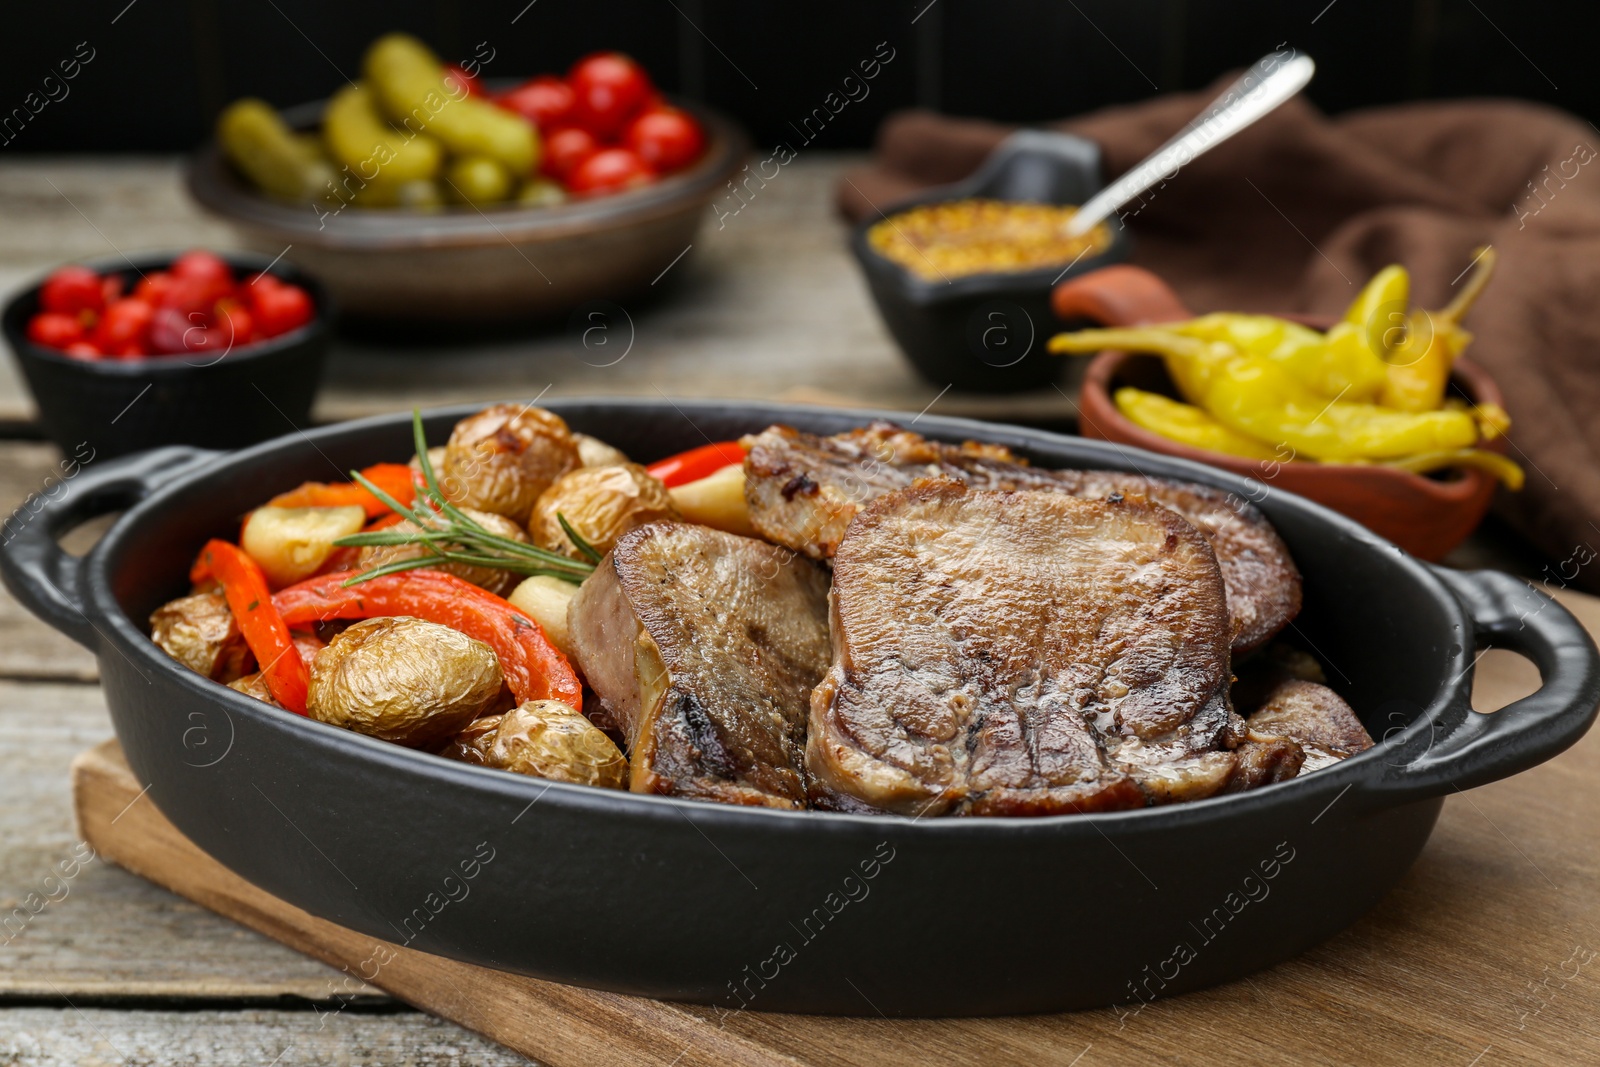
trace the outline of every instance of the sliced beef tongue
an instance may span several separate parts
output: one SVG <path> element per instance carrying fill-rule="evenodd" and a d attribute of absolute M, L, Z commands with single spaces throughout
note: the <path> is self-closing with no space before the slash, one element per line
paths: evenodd
<path fill-rule="evenodd" d="M 1304 753 L 1301 773 L 1318 770 L 1372 747 L 1374 742 L 1353 710 L 1335 691 L 1318 683 L 1290 678 L 1279 684 L 1269 695 L 1264 704 L 1245 719 L 1246 735 L 1252 743 L 1268 743 L 1286 739 L 1297 743 Z"/>
<path fill-rule="evenodd" d="M 1130 497 L 1101 501 L 1050 493 L 970 490 L 959 482 L 939 479 L 884 493 L 860 510 L 836 551 L 832 600 L 833 665 L 812 696 L 806 759 L 814 804 L 838 808 L 868 807 L 906 814 L 1026 815 L 1110 810 L 1213 794 L 1229 782 L 1234 757 L 1217 746 L 1231 742 L 1237 724 L 1227 702 L 1230 654 L 1223 582 L 1214 553 L 1203 535 L 1172 511 Z"/>
<path fill-rule="evenodd" d="M 943 477 L 985 490 L 1046 489 L 1084 498 L 1140 497 L 1176 511 L 1211 540 L 1225 583 L 1235 652 L 1258 648 L 1294 618 L 1301 605 L 1301 579 L 1284 543 L 1259 511 L 1217 489 L 1192 483 L 1121 472 L 1035 469 L 1003 447 L 969 442 L 957 446 L 934 442 L 889 423 L 881 422 L 827 438 L 776 425 L 747 439 L 746 492 L 754 527 L 765 537 L 819 560 L 833 556 L 852 518 L 869 500 L 922 478 Z"/>
<path fill-rule="evenodd" d="M 632 790 L 743 804 L 793 808 L 804 807 L 803 753 L 808 698 L 829 664 L 827 575 L 821 568 L 785 548 L 695 525 L 660 523 L 627 532 L 576 595 L 568 611 L 577 663 L 628 744 Z"/>

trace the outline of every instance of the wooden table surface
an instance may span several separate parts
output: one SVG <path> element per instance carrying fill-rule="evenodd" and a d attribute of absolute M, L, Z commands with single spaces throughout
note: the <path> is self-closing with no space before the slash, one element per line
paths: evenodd
<path fill-rule="evenodd" d="M 0 589 L 0 923 L 34 892 L 53 898 L 39 913 L 0 926 L 0 1067 L 111 1063 L 400 1064 L 525 1063 L 523 1056 L 366 989 L 349 996 L 345 976 L 102 862 L 89 861 L 66 880 L 78 841 L 71 818 L 67 771 L 73 756 L 112 734 L 90 655 L 29 617 Z M 1004 401 L 945 394 L 909 374 L 874 316 L 828 206 L 839 157 L 799 159 L 723 230 L 707 227 L 665 301 L 637 309 L 637 344 L 622 364 L 601 370 L 583 364 L 564 333 L 468 346 L 413 347 L 399 353 L 372 343 L 339 342 L 316 413 L 325 420 L 450 400 L 594 393 L 818 398 L 838 395 L 881 406 L 1052 422 L 1071 417 L 1071 403 L 1055 391 Z M 1445 873 L 1480 882 L 1485 894 L 1515 909 L 1520 880 L 1552 878 L 1553 891 L 1525 898 L 1543 917 L 1540 936 L 1522 945 L 1493 945 L 1494 979 L 1469 998 L 1482 1017 L 1455 1021 L 1456 1035 L 1407 1002 L 1451 985 L 1451 973 L 1416 973 L 1350 1025 L 1382 1024 L 1411 1063 L 1491 1067 L 1497 1063 L 1600 1062 L 1594 977 L 1586 972 L 1564 984 L 1551 976 L 1572 971 L 1571 953 L 1600 949 L 1599 915 L 1574 911 L 1566 887 L 1595 879 L 1593 844 L 1541 837 L 1538 805 L 1555 806 L 1600 775 L 1600 741 L 1546 767 L 1448 801 L 1440 828 L 1397 898 L 1408 913 L 1423 912 Z M 171 160 L 75 159 L 0 163 L 0 295 L 65 260 L 199 245 L 228 247 L 230 234 L 187 204 Z M 0 506 L 8 513 L 42 485 L 59 454 L 30 439 L 32 406 L 7 356 L 0 366 Z M 1114 1028 L 1047 1057 L 1061 1066 L 1156 1062 L 1152 1047 L 1120 1039 Z M 1471 542 L 1456 560 L 1532 572 L 1522 548 L 1488 536 Z M 1537 683 L 1526 661 L 1494 651 L 1501 692 L 1482 695 L 1492 707 Z M 1442 916 L 1431 936 L 1454 940 L 1457 961 L 1476 951 L 1471 915 Z M 1293 1033 L 1296 1023 L 1264 1003 L 1254 1024 Z M 1038 1045 L 1024 1045 L 996 1057 L 997 1062 L 1041 1062 Z M 1369 940 L 1384 927 L 1382 909 L 1344 937 Z M 1304 1062 L 1349 1063 L 1339 1047 L 1309 1049 Z M 944 1027 L 929 1023 L 929 1062 L 938 1061 Z M 92 544 L 94 528 L 72 534 L 68 547 Z M 1336 984 L 1347 975 L 1308 976 Z"/>

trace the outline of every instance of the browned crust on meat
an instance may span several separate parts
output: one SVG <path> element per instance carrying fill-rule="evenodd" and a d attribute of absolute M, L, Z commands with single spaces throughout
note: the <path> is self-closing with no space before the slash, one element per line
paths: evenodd
<path fill-rule="evenodd" d="M 1249 503 L 1211 486 L 1113 471 L 1045 470 L 1033 467 L 1001 446 L 967 442 L 957 446 L 935 442 L 889 423 L 880 422 L 828 438 L 777 425 L 747 438 L 746 495 L 754 528 L 764 537 L 816 559 L 831 558 L 855 514 L 873 498 L 922 478 L 944 477 L 978 489 L 1056 491 L 1083 498 L 1140 497 L 1177 512 L 1211 539 L 1226 585 L 1234 651 L 1240 654 L 1261 646 L 1296 616 L 1301 608 L 1301 578 L 1285 545 L 1265 517 Z"/>
<path fill-rule="evenodd" d="M 1025 815 L 1113 810 L 1220 790 L 1232 774 L 1231 754 L 1214 750 L 1230 734 L 1228 629 L 1220 570 L 1206 538 L 1172 511 L 1137 499 L 1103 502 L 1052 494 L 970 490 L 956 481 L 926 481 L 884 494 L 861 510 L 836 553 L 832 605 L 834 664 L 812 695 L 806 762 L 818 806 L 843 807 L 836 795 L 902 814 Z M 1158 760 L 1107 752 L 1125 744 L 1197 762 L 1170 796 L 1161 788 Z"/>
<path fill-rule="evenodd" d="M 569 626 L 579 667 L 601 700 L 608 719 L 621 729 L 630 755 L 631 790 L 741 804 L 795 808 L 804 806 L 804 732 L 810 694 L 830 659 L 826 612 L 827 577 L 817 566 L 781 547 L 699 526 L 661 522 L 625 533 L 569 606 Z"/>

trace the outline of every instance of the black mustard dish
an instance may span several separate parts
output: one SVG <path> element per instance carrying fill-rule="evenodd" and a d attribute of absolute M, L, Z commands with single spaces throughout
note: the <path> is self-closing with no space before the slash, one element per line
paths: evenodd
<path fill-rule="evenodd" d="M 1057 321 L 1048 305 L 1052 287 L 1060 281 L 1127 258 L 1131 250 L 1131 235 L 1114 219 L 1109 222 L 1113 238 L 1106 249 L 1063 268 L 1059 265 L 1035 270 L 962 275 L 948 280 L 924 278 L 873 250 L 866 234 L 874 224 L 899 211 L 921 205 L 973 198 L 1069 205 L 1082 204 L 1102 187 L 1099 146 L 1075 135 L 1027 130 L 1015 133 L 994 150 L 977 172 L 960 182 L 930 189 L 889 206 L 854 229 L 851 245 L 883 321 L 913 367 L 930 383 L 973 392 L 1011 392 L 1044 387 L 1061 376 L 1065 362 L 1044 350 L 1050 334 L 1071 326 Z"/>
<path fill-rule="evenodd" d="M 33 519 L 11 527 L 0 551 L 4 582 L 36 615 L 97 653 L 108 706 L 129 763 L 162 812 L 199 846 L 251 882 L 311 913 L 374 937 L 482 965 L 617 992 L 754 1010 L 896 1016 L 978 1015 L 1124 1006 L 1237 978 L 1296 955 L 1354 922 L 1398 882 L 1422 850 L 1446 796 L 1523 771 L 1567 748 L 1590 727 L 1600 695 L 1600 655 L 1578 623 L 1550 598 L 1504 573 L 1448 571 L 1421 563 L 1337 513 L 1273 489 L 1260 502 L 1305 573 L 1305 609 L 1288 638 L 1315 651 L 1379 744 L 1327 770 L 1251 792 L 1142 811 L 1027 819 L 913 819 L 744 808 L 594 789 L 466 766 L 294 716 L 207 681 L 167 658 L 144 634 L 147 613 L 187 589 L 187 567 L 206 537 L 235 533 L 239 516 L 273 492 L 412 452 L 410 417 L 397 415 L 311 430 L 228 455 L 175 447 L 90 466 Z M 570 400 L 550 403 L 577 430 L 600 435 L 642 462 L 780 422 L 825 434 L 861 425 L 873 412 L 730 402 Z M 1047 432 L 927 416 L 916 427 L 936 439 L 998 441 L 1042 465 L 1138 470 L 1260 495 L 1258 484 L 1199 464 Z M 1492 715 L 1469 710 L 1475 649 L 1490 645 L 1520 650 L 1539 665 L 1542 688 Z M 128 508 L 87 557 L 65 556 L 53 537 L 93 515 Z M 429 413 L 429 440 L 440 441 L 470 407 Z"/>
<path fill-rule="evenodd" d="M 33 395 L 47 436 L 69 455 L 108 457 L 174 444 L 223 449 L 243 447 L 305 426 L 324 365 L 331 308 L 323 288 L 307 274 L 280 260 L 269 273 L 307 290 L 316 311 L 312 320 L 298 329 L 218 355 L 185 353 L 126 359 L 81 360 L 29 341 L 26 324 L 37 310 L 42 279 L 12 298 L 0 316 L 0 326 Z M 122 274 L 128 292 L 144 273 L 167 269 L 177 254 L 105 259 L 84 264 L 99 274 Z M 218 253 L 241 278 L 265 269 L 273 262 L 266 255 Z"/>

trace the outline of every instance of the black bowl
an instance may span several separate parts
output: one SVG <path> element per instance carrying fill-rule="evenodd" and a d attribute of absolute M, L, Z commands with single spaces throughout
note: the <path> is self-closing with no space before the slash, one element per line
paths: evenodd
<path fill-rule="evenodd" d="M 309 425 L 309 412 L 323 369 L 331 307 L 321 285 L 281 259 L 270 267 L 272 275 L 306 289 L 315 307 L 314 319 L 296 330 L 216 356 L 195 354 L 160 355 L 126 360 L 79 360 L 34 343 L 26 337 L 27 322 L 37 310 L 41 281 L 13 297 L 0 316 L 0 326 L 34 396 L 46 434 L 66 453 L 106 457 L 173 444 L 224 449 L 245 446 Z M 129 260 L 119 257 L 84 264 L 99 274 L 123 274 L 126 290 L 144 273 L 168 268 L 176 254 L 153 254 Z M 246 253 L 218 253 L 240 277 L 268 269 L 270 258 Z"/>
<path fill-rule="evenodd" d="M 1009 392 L 1040 388 L 1057 380 L 1066 362 L 1044 350 L 1049 334 L 1070 325 L 1057 322 L 1049 306 L 1051 290 L 1060 281 L 1127 258 L 1132 248 L 1128 230 L 1113 220 L 1110 246 L 1067 267 L 965 275 L 946 281 L 929 281 L 873 250 L 866 236 L 876 217 L 855 227 L 851 247 L 864 273 L 880 315 L 911 364 L 929 383 L 974 392 Z M 1066 205 L 1081 204 L 1102 187 L 1099 146 L 1074 135 L 1027 130 L 1012 135 L 991 154 L 980 169 L 962 182 L 930 189 L 882 210 L 885 216 L 915 206 L 976 197 Z"/>
<path fill-rule="evenodd" d="M 229 456 L 173 448 L 90 467 L 0 544 L 0 574 L 29 609 L 97 653 L 108 706 L 130 765 L 162 812 L 196 844 L 246 879 L 306 911 L 367 935 L 473 963 L 618 992 L 739 1008 L 862 1015 L 998 1014 L 1120 1005 L 1132 1013 L 1148 999 L 1230 980 L 1289 958 L 1351 924 L 1396 884 L 1423 849 L 1445 796 L 1521 771 L 1558 753 L 1586 732 L 1600 697 L 1600 653 L 1567 611 L 1517 578 L 1431 568 L 1327 508 L 1214 468 L 1100 442 L 962 420 L 923 416 L 916 428 L 940 440 L 984 439 L 1011 446 L 1041 465 L 1113 468 L 1191 479 L 1258 500 L 1304 571 L 1306 608 L 1288 638 L 1318 655 L 1379 744 L 1324 771 L 1241 794 L 1137 811 L 1035 818 L 901 818 L 737 807 L 543 781 L 438 758 L 288 714 L 198 676 L 164 655 L 145 635 L 146 614 L 187 587 L 188 564 L 206 537 L 236 532 L 239 515 L 278 489 L 413 452 L 410 417 L 399 415 L 311 430 Z M 602 435 L 641 462 L 780 422 L 826 434 L 859 425 L 877 413 L 740 402 L 566 400 L 549 405 L 580 431 Z M 1541 690 L 1488 716 L 1469 710 L 1475 645 L 1521 649 L 1540 667 Z M 132 505 L 86 558 L 64 555 L 53 537 L 94 513 Z M 429 439 L 442 440 L 470 407 L 429 413 Z"/>

